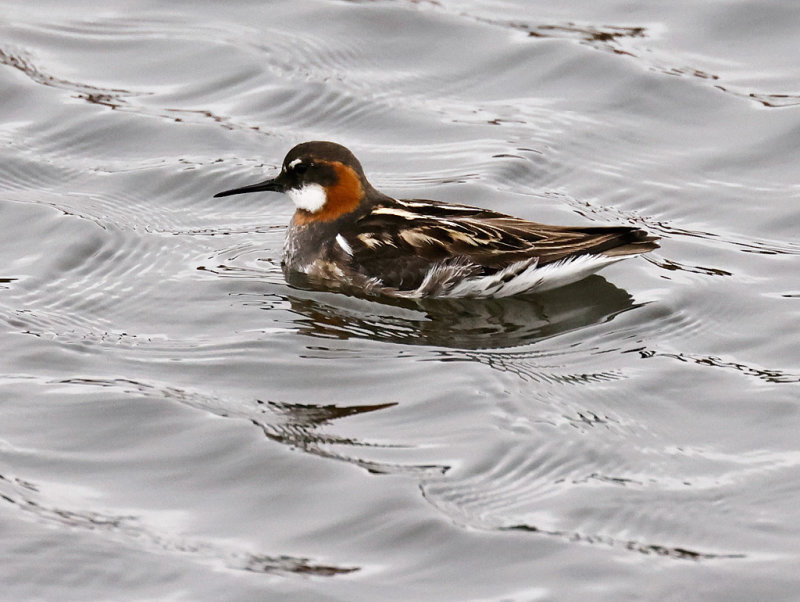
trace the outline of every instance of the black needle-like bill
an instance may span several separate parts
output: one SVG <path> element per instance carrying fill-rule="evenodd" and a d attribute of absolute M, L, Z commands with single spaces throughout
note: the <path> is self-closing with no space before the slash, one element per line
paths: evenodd
<path fill-rule="evenodd" d="M 278 178 L 274 178 L 266 181 L 251 185 L 220 192 L 214 195 L 214 198 L 222 197 L 239 194 L 263 191 L 270 191 L 283 192 L 285 189 L 284 184 L 278 181 Z"/>

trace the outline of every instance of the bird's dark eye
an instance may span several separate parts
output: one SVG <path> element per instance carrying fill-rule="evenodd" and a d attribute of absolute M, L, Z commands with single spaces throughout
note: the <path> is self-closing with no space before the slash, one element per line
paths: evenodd
<path fill-rule="evenodd" d="M 309 165 L 305 163 L 298 163 L 294 168 L 294 172 L 299 175 L 303 175 L 308 169 Z"/>

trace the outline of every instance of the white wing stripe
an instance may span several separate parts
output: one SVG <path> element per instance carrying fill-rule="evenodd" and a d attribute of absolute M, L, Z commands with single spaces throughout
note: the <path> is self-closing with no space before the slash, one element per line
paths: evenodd
<path fill-rule="evenodd" d="M 352 257 L 353 256 L 353 252 L 352 248 L 346 240 L 341 234 L 336 234 L 336 241 L 337 243 L 345 253 Z"/>

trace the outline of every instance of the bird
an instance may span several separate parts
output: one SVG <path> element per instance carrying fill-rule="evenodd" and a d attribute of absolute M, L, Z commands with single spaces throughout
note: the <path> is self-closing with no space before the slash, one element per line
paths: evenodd
<path fill-rule="evenodd" d="M 479 207 L 421 199 L 395 199 L 375 189 L 366 178 L 361 163 L 349 149 L 329 140 L 298 143 L 286 154 L 278 175 L 265 181 L 216 193 L 214 197 L 260 192 L 280 192 L 286 194 L 296 206 L 284 242 L 282 266 L 288 280 L 296 275 L 323 288 L 366 295 L 417 299 L 429 297 L 459 298 L 463 297 L 492 298 L 540 292 L 575 282 L 617 261 L 657 249 L 659 239 L 634 226 L 558 226 L 537 223 Z"/>

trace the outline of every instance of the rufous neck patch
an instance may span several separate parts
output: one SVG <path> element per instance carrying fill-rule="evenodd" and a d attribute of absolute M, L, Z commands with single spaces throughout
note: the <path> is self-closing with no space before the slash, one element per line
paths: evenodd
<path fill-rule="evenodd" d="M 325 203 L 319 210 L 312 212 L 303 209 L 299 209 L 295 212 L 293 220 L 296 225 L 303 225 L 314 222 L 325 222 L 332 221 L 357 209 L 364 197 L 364 191 L 359 177 L 355 170 L 340 162 L 336 161 L 329 163 L 335 171 L 337 176 L 337 182 L 333 185 L 324 187 L 326 199 Z"/>

